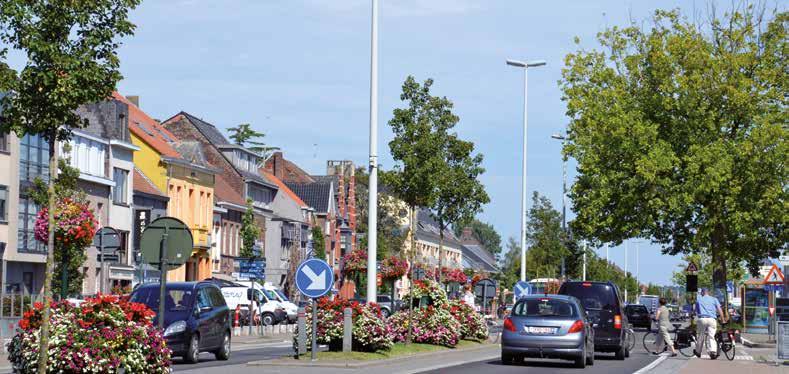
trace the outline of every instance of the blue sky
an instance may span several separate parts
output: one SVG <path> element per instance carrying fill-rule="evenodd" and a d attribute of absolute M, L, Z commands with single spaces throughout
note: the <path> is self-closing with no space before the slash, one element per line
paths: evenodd
<path fill-rule="evenodd" d="M 350 159 L 361 165 L 366 163 L 368 151 L 370 28 L 370 0 L 164 1 L 148 0 L 131 14 L 138 31 L 120 49 L 124 79 L 118 86 L 124 95 L 140 95 L 141 107 L 155 118 L 164 119 L 183 109 L 223 128 L 247 122 L 267 134 L 267 143 L 282 147 L 287 157 L 313 173 L 323 173 L 326 159 Z M 380 5 L 380 75 L 379 148 L 384 169 L 392 166 L 387 143 L 392 138 L 387 123 L 394 107 L 399 105 L 400 86 L 408 74 L 420 80 L 434 78 L 434 93 L 450 97 L 461 120 L 457 128 L 462 137 L 472 140 L 484 155 L 487 172 L 482 178 L 492 199 L 480 217 L 496 226 L 504 238 L 518 235 L 519 226 L 522 110 L 522 72 L 505 65 L 506 58 L 547 60 L 547 66 L 529 71 L 528 190 L 545 194 L 561 209 L 561 163 L 559 142 L 550 138 L 550 134 L 563 131 L 567 119 L 558 84 L 565 54 L 576 49 L 573 38 L 578 35 L 584 48 L 595 48 L 594 35 L 608 25 L 626 25 L 629 19 L 643 20 L 657 8 L 682 8 L 685 13 L 703 12 L 708 2 L 648 1 L 589 1 L 539 2 L 516 0 L 381 0 Z M 680 258 L 660 255 L 658 248 L 643 242 L 640 246 L 640 278 L 645 282 L 667 283 Z M 611 259 L 624 266 L 624 246 L 610 248 Z M 631 244 L 630 269 L 635 270 L 635 244 Z M 575 174 L 571 163 L 570 178 Z"/>

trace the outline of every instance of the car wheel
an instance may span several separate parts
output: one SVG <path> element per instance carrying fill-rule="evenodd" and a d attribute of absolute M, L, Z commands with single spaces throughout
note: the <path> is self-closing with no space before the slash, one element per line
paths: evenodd
<path fill-rule="evenodd" d="M 199 362 L 199 337 L 195 333 L 191 339 L 186 353 L 183 358 L 185 363 L 193 364 Z"/>
<path fill-rule="evenodd" d="M 615 359 L 618 360 L 625 360 L 627 353 L 626 347 L 623 345 L 619 347 L 619 348 L 615 354 Z"/>
<path fill-rule="evenodd" d="M 230 333 L 226 332 L 224 335 L 222 345 L 220 349 L 214 353 L 217 360 L 227 361 L 230 357 L 231 351 L 231 344 Z"/>
<path fill-rule="evenodd" d="M 513 363 L 514 358 L 513 355 L 502 353 L 501 356 L 501 360 L 503 365 L 512 365 Z"/>
<path fill-rule="evenodd" d="M 266 313 L 262 315 L 261 320 L 263 325 L 268 326 L 273 325 L 274 323 L 274 319 L 275 319 L 273 315 L 269 313 Z"/>
<path fill-rule="evenodd" d="M 575 367 L 577 368 L 584 369 L 586 366 L 588 358 L 587 348 L 585 344 L 584 345 L 583 350 L 581 355 L 579 358 L 575 359 Z"/>
<path fill-rule="evenodd" d="M 384 318 L 388 318 L 391 314 L 392 313 L 388 310 L 390 309 L 383 309 L 382 307 L 381 312 L 381 313 Z"/>

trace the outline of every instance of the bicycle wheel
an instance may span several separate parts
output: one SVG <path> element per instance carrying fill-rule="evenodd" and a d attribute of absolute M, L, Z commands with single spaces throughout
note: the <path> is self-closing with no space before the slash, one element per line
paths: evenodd
<path fill-rule="evenodd" d="M 680 354 L 681 354 L 686 357 L 690 357 L 694 356 L 694 351 L 696 347 L 696 340 L 695 335 L 690 335 L 688 339 L 689 339 L 688 343 L 687 345 L 683 345 L 679 350 Z"/>
<path fill-rule="evenodd" d="M 724 344 L 721 348 L 721 349 L 728 360 L 730 361 L 734 360 L 735 356 L 735 344 L 734 342 L 730 342 L 728 343 L 724 343 Z"/>
<path fill-rule="evenodd" d="M 658 347 L 656 346 L 658 338 L 658 332 L 650 331 L 645 334 L 643 338 L 643 345 L 645 350 L 649 353 L 656 353 Z"/>
<path fill-rule="evenodd" d="M 634 347 L 635 347 L 636 337 L 634 332 L 631 328 L 631 330 L 628 330 L 628 334 L 627 338 L 628 342 L 628 347 L 629 347 L 628 351 L 633 351 Z"/>

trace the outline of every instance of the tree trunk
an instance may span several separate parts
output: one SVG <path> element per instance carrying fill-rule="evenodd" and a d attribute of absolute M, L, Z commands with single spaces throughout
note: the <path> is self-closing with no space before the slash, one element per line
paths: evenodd
<path fill-rule="evenodd" d="M 724 253 L 723 242 L 723 229 L 719 223 L 713 230 L 711 238 L 711 261 L 713 266 L 712 287 L 713 292 L 710 293 L 714 296 L 715 295 L 714 290 L 718 289 L 718 286 L 722 286 L 723 290 L 724 300 L 723 307 L 724 315 L 727 315 L 728 311 L 728 293 L 726 288 L 727 274 L 727 270 L 726 257 Z"/>
<path fill-rule="evenodd" d="M 410 269 L 409 300 L 408 330 L 406 340 L 406 345 L 410 344 L 412 340 L 413 316 L 413 299 L 415 260 L 415 246 L 416 242 L 415 237 L 415 207 L 411 206 L 411 211 L 409 229 L 411 237 L 410 238 Z"/>
<path fill-rule="evenodd" d="M 54 222 L 55 196 L 54 185 L 58 170 L 57 149 L 56 150 L 57 143 L 55 134 L 54 133 L 49 136 L 49 172 L 50 174 L 48 184 L 48 229 L 47 252 L 45 277 L 43 293 L 44 305 L 40 333 L 38 369 L 38 374 L 45 374 L 47 370 L 47 365 L 49 341 L 51 288 L 52 276 L 54 269 Z"/>
<path fill-rule="evenodd" d="M 443 230 L 442 225 L 439 225 L 440 230 L 439 237 L 439 255 L 438 278 L 439 284 L 443 284 L 444 280 L 442 269 L 443 269 L 443 259 L 444 255 L 443 250 L 444 234 Z"/>

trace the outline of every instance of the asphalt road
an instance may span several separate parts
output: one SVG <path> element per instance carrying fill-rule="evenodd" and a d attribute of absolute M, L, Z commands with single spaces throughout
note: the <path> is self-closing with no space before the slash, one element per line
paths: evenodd
<path fill-rule="evenodd" d="M 643 347 L 642 340 L 645 330 L 636 330 L 636 345 L 629 358 L 622 361 L 615 360 L 613 354 L 599 353 L 595 354 L 595 364 L 584 369 L 574 369 L 572 361 L 532 359 L 526 359 L 524 363 L 504 366 L 499 359 L 481 361 L 432 371 L 425 373 L 483 373 L 487 374 L 496 373 L 517 373 L 522 374 L 527 368 L 529 373 L 577 373 L 591 374 L 624 373 L 631 374 L 646 366 L 658 358 L 646 352 Z"/>
<path fill-rule="evenodd" d="M 189 364 L 185 363 L 179 358 L 173 359 L 172 372 L 184 372 L 220 366 L 227 366 L 245 364 L 252 361 L 266 360 L 291 355 L 293 354 L 292 342 L 278 342 L 259 344 L 234 344 L 232 347 L 230 360 L 224 361 L 216 360 L 213 354 L 207 353 L 201 353 L 199 362 L 195 364 Z"/>

